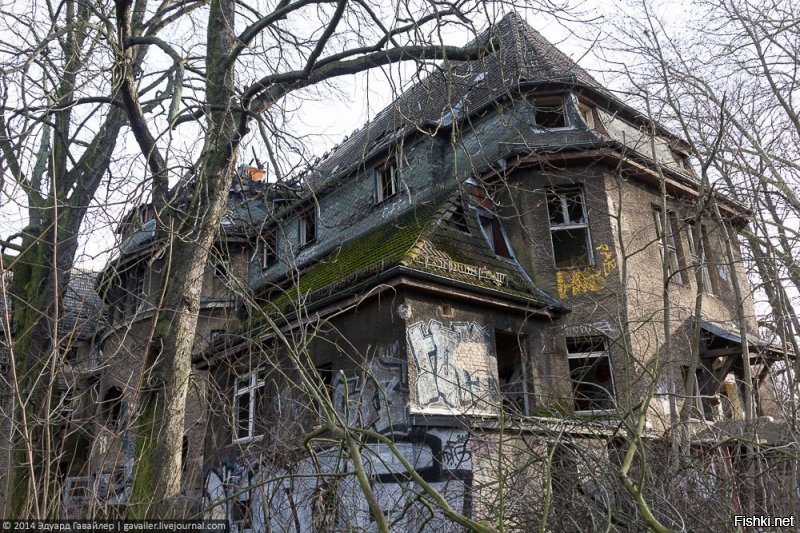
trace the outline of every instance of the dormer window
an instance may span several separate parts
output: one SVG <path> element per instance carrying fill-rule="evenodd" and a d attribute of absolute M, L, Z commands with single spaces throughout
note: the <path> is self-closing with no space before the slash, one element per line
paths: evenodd
<path fill-rule="evenodd" d="M 568 127 L 568 122 L 564 100 L 562 97 L 550 97 L 546 98 L 538 98 L 534 100 L 534 114 L 536 125 L 541 128 L 548 129 L 558 129 Z"/>
<path fill-rule="evenodd" d="M 316 211 L 313 207 L 308 209 L 300 214 L 298 225 L 298 241 L 301 248 L 312 243 L 316 240 L 317 233 L 316 222 Z"/>
<path fill-rule="evenodd" d="M 262 269 L 267 269 L 276 263 L 278 258 L 277 249 L 277 234 L 274 232 L 268 232 L 263 239 L 263 245 L 261 257 Z"/>
<path fill-rule="evenodd" d="M 375 198 L 376 204 L 380 203 L 393 196 L 399 191 L 398 180 L 398 168 L 396 159 L 393 157 L 375 169 Z"/>
<path fill-rule="evenodd" d="M 480 210 L 478 215 L 481 228 L 486 239 L 490 246 L 497 256 L 505 257 L 509 258 L 512 257 L 509 245 L 506 238 L 505 233 L 498 219 L 491 213 L 484 210 Z"/>

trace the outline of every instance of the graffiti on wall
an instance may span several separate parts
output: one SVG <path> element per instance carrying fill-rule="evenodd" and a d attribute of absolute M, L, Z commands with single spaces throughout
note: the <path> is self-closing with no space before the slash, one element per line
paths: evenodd
<path fill-rule="evenodd" d="M 353 376 L 346 376 L 340 373 L 334 377 L 332 386 L 334 406 L 339 414 L 348 424 L 371 429 L 384 433 L 404 428 L 407 421 L 408 385 L 406 364 L 398 355 L 399 349 L 398 345 L 393 345 L 383 356 L 372 359 L 363 373 Z"/>
<path fill-rule="evenodd" d="M 618 267 L 617 260 L 607 244 L 602 244 L 594 247 L 602 258 L 598 266 L 566 270 L 559 270 L 556 274 L 558 295 L 561 300 L 587 293 L 599 292 L 606 288 L 606 281 L 610 274 Z"/>
<path fill-rule="evenodd" d="M 374 523 L 362 491 L 352 470 L 352 464 L 342 449 L 318 450 L 314 460 L 305 459 L 288 466 L 277 466 L 265 460 L 223 460 L 206 475 L 204 502 L 206 519 L 228 520 L 232 532 L 259 531 L 291 532 L 349 530 L 372 530 Z M 417 472 L 440 493 L 455 511 L 469 515 L 471 511 L 472 455 L 470 438 L 466 431 L 454 429 L 433 429 L 395 439 L 398 450 Z M 365 470 L 372 482 L 372 489 L 393 531 L 457 531 L 423 494 L 421 488 L 409 480 L 407 471 L 396 455 L 385 445 L 373 443 L 362 448 L 362 458 Z"/>
<path fill-rule="evenodd" d="M 476 323 L 466 322 L 454 322 L 447 326 L 435 320 L 430 320 L 427 326 L 421 321 L 407 327 L 407 338 L 416 372 L 415 388 L 417 405 L 423 408 L 440 407 L 460 410 L 489 405 L 496 405 L 499 397 L 495 360 L 489 348 L 489 331 Z"/>

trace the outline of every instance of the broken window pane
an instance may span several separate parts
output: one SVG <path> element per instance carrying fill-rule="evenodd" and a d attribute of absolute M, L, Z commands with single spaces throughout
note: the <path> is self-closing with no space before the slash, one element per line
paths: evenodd
<path fill-rule="evenodd" d="M 548 129 L 567 127 L 567 120 L 563 98 L 557 98 L 542 98 L 534 100 L 534 107 L 535 119 L 537 126 Z"/>
<path fill-rule="evenodd" d="M 592 257 L 590 251 L 590 239 L 584 199 L 582 189 L 555 190 L 547 193 L 547 201 L 555 263 L 557 268 L 592 266 Z"/>
<path fill-rule="evenodd" d="M 552 231 L 552 235 L 554 254 L 556 267 L 560 268 L 584 266 L 590 266 L 588 243 L 588 228 L 578 228 L 571 230 Z"/>
<path fill-rule="evenodd" d="M 588 339 L 567 339 L 567 348 L 571 380 L 576 411 L 589 411 L 613 409 L 615 397 L 612 370 L 606 342 L 604 338 Z M 592 351 L 582 351 L 588 349 Z"/>

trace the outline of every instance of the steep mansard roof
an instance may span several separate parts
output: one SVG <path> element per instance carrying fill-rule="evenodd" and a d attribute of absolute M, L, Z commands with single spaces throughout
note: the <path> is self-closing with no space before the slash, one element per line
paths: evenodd
<path fill-rule="evenodd" d="M 446 190 L 438 200 L 427 199 L 425 205 L 414 206 L 392 220 L 355 235 L 348 235 L 348 240 L 331 251 L 321 249 L 309 266 L 301 265 L 299 280 L 279 291 L 273 291 L 265 310 L 285 309 L 294 299 L 310 297 L 311 301 L 332 295 L 393 267 L 399 266 L 538 302 L 543 307 L 561 307 L 560 302 L 537 287 L 519 265 L 497 257 L 484 237 L 471 210 L 463 205 L 464 200 L 457 183 L 447 186 L 440 184 Z M 367 124 L 330 152 L 317 166 L 306 173 L 303 181 L 314 194 L 339 177 L 365 170 L 371 159 L 417 128 L 447 128 L 459 119 L 507 94 L 522 82 L 546 82 L 580 84 L 600 90 L 601 86 L 594 78 L 532 28 L 513 11 L 470 44 L 485 47 L 487 52 L 480 59 L 452 64 L 448 68 L 436 70 L 423 80 L 411 87 Z M 468 228 L 463 232 L 445 221 L 456 209 L 465 212 Z"/>
<path fill-rule="evenodd" d="M 382 111 L 372 120 L 331 151 L 317 166 L 306 173 L 304 182 L 314 190 L 318 190 L 336 176 L 356 170 L 409 131 L 422 127 L 434 128 L 451 126 L 454 118 L 463 117 L 513 90 L 520 82 L 564 82 L 582 84 L 600 91 L 602 87 L 594 78 L 524 21 L 517 13 L 511 12 L 467 46 L 483 46 L 487 52 L 478 60 L 452 63 L 448 68 L 438 69 L 420 82 L 412 86 Z"/>

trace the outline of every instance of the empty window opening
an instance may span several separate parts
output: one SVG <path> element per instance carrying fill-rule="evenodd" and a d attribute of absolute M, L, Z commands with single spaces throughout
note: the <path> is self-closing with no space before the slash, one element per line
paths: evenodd
<path fill-rule="evenodd" d="M 460 205 L 455 205 L 449 209 L 443 220 L 450 226 L 464 233 L 469 233 L 469 227 L 463 207 Z"/>
<path fill-rule="evenodd" d="M 246 375 L 236 378 L 234 393 L 234 442 L 250 439 L 256 437 L 256 422 L 257 410 L 261 402 L 261 397 L 264 386 L 263 378 L 256 372 L 252 372 Z"/>
<path fill-rule="evenodd" d="M 551 235 L 556 268 L 591 266 L 592 258 L 588 222 L 583 192 L 579 187 L 574 189 L 554 190 L 547 193 L 547 200 Z"/>
<path fill-rule="evenodd" d="M 316 222 L 316 212 L 314 208 L 311 208 L 301 213 L 298 226 L 299 232 L 299 243 L 301 247 L 311 244 L 316 240 L 317 233 Z"/>
<path fill-rule="evenodd" d="M 576 411 L 581 412 L 614 409 L 615 397 L 612 370 L 608 350 L 607 340 L 603 337 L 590 337 L 588 338 L 573 338 L 567 339 L 567 350 L 574 401 Z"/>
<path fill-rule="evenodd" d="M 503 403 L 503 408 L 511 412 L 524 414 L 526 411 L 525 407 L 526 385 L 524 376 L 523 353 L 521 345 L 521 338 L 514 334 L 495 331 L 495 343 L 497 358 L 498 381 Z"/>
<path fill-rule="evenodd" d="M 448 304 L 442 304 L 440 307 L 440 312 L 443 317 L 451 318 L 454 316 L 453 307 Z"/>
<path fill-rule="evenodd" d="M 479 215 L 479 222 L 485 237 L 495 254 L 504 257 L 512 257 L 510 250 L 504 231 L 500 222 L 495 216 L 487 212 L 481 212 Z"/>
<path fill-rule="evenodd" d="M 547 129 L 566 128 L 568 125 L 565 106 L 563 98 L 558 97 L 552 98 L 539 98 L 534 100 L 534 107 L 535 121 L 537 126 Z"/>
<path fill-rule="evenodd" d="M 122 398 L 123 394 L 121 389 L 115 386 L 111 386 L 106 392 L 102 403 L 105 422 L 108 427 L 115 428 L 119 425 L 122 412 Z"/>
<path fill-rule="evenodd" d="M 263 240 L 262 247 L 262 258 L 261 256 L 262 269 L 266 269 L 276 264 L 278 259 L 277 248 L 277 235 L 275 232 L 271 232 L 266 234 Z"/>
<path fill-rule="evenodd" d="M 668 212 L 665 227 L 664 222 L 663 215 L 660 209 L 654 209 L 654 215 L 657 239 L 662 261 L 667 261 L 669 279 L 682 284 L 682 275 L 681 275 L 675 236 L 677 233 L 675 229 L 676 222 L 674 213 Z"/>
<path fill-rule="evenodd" d="M 392 157 L 375 170 L 376 188 L 376 203 L 379 203 L 397 194 L 399 190 L 398 177 L 398 168 L 396 159 Z"/>

